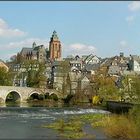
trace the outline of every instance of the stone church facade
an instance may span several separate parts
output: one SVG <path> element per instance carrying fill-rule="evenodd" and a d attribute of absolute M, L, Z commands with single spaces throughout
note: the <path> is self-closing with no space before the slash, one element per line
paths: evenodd
<path fill-rule="evenodd" d="M 24 48 L 26 47 L 22 48 L 22 49 L 20 53 L 20 54 L 23 59 L 30 60 L 36 60 L 40 62 L 46 62 L 49 58 L 52 61 L 57 60 L 61 58 L 61 42 L 60 42 L 58 37 L 56 31 L 54 31 L 51 38 L 50 37 L 49 47 L 49 51 L 47 47 L 46 49 L 44 45 L 36 45 L 35 41 L 34 43 L 33 41 L 32 48 Z"/>

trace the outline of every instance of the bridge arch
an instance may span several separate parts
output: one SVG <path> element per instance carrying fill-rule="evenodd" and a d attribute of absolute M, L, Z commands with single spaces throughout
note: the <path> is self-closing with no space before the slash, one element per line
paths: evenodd
<path fill-rule="evenodd" d="M 39 100 L 44 98 L 42 93 L 41 93 L 37 91 L 34 91 L 30 93 L 28 97 L 28 99 L 33 100 Z"/>
<path fill-rule="evenodd" d="M 17 101 L 21 101 L 22 100 L 22 96 L 21 96 L 20 92 L 19 92 L 15 90 L 12 90 L 8 91 L 5 97 L 5 102 L 12 101 L 16 102 Z"/>
<path fill-rule="evenodd" d="M 54 100 L 57 101 L 58 99 L 58 98 L 57 94 L 56 94 L 52 92 L 52 93 L 49 94 L 49 98 Z"/>

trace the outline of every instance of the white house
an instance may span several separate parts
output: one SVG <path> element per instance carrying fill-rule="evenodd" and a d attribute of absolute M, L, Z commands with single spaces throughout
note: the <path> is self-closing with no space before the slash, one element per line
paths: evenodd
<path fill-rule="evenodd" d="M 139 72 L 140 70 L 140 56 L 134 55 L 132 56 L 131 54 L 129 63 L 130 69 L 131 70 L 135 72 Z"/>
<path fill-rule="evenodd" d="M 85 64 L 96 64 L 100 63 L 100 58 L 99 58 L 95 55 L 91 54 L 87 56 L 84 60 Z"/>

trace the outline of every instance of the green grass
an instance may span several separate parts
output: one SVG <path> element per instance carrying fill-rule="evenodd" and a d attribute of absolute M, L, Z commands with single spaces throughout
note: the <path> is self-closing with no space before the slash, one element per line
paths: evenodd
<path fill-rule="evenodd" d="M 55 122 L 48 125 L 44 125 L 41 127 L 54 129 L 58 131 L 60 135 L 61 136 L 65 138 L 74 139 L 86 138 L 90 138 L 94 139 L 95 137 L 95 135 L 87 135 L 84 131 L 83 133 L 83 129 L 82 129 L 85 123 L 89 122 L 90 123 L 94 121 L 95 122 L 100 120 L 106 115 L 102 114 L 86 114 L 84 115 L 74 116 L 70 118 L 66 121 L 65 121 L 62 119 L 56 120 Z"/>
<path fill-rule="evenodd" d="M 75 119 L 70 120 L 66 122 L 63 121 L 65 120 L 60 119 L 53 123 L 48 125 L 44 125 L 43 127 L 51 128 L 59 131 L 60 135 L 63 137 L 69 138 L 73 138 L 78 139 L 85 136 L 85 134 L 82 130 L 83 123 L 79 120 Z"/>
<path fill-rule="evenodd" d="M 70 139 L 79 139 L 83 137 L 85 137 L 85 133 L 81 132 L 68 131 L 64 133 L 59 134 L 61 135 L 60 136 Z"/>
<path fill-rule="evenodd" d="M 95 122 L 100 120 L 106 116 L 106 114 L 84 114 L 86 115 L 81 115 L 80 118 L 81 121 L 88 122 Z"/>

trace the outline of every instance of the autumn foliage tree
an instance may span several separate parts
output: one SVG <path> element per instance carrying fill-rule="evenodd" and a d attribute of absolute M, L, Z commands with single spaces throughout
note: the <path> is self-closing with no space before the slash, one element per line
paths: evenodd
<path fill-rule="evenodd" d="M 102 67 L 99 71 L 97 71 L 94 77 L 94 81 L 96 84 L 95 83 L 96 88 L 94 89 L 98 90 L 96 92 L 99 96 L 105 100 L 119 100 L 119 90 L 117 86 L 115 85 L 116 77 L 110 76 L 109 76 L 107 72 L 107 68 L 106 67 Z"/>

